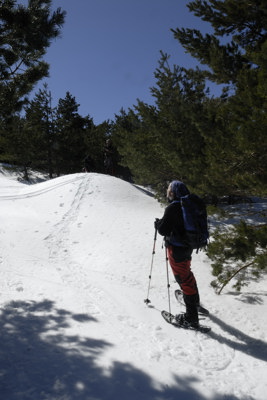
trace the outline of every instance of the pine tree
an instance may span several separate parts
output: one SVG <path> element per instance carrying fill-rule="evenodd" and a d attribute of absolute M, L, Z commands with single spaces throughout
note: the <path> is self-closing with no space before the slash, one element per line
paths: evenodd
<path fill-rule="evenodd" d="M 94 171 L 104 173 L 104 156 L 103 152 L 104 144 L 110 131 L 110 121 L 105 121 L 100 124 L 96 126 L 93 122 L 93 120 L 88 117 L 88 122 L 86 130 L 85 144 L 86 146 L 84 150 L 84 157 L 88 155 L 92 161 Z"/>
<path fill-rule="evenodd" d="M 201 64 L 206 65 L 203 72 L 207 78 L 217 83 L 226 84 L 221 103 L 216 112 L 213 106 L 213 123 L 203 131 L 206 143 L 207 160 L 215 169 L 217 177 L 214 176 L 213 169 L 209 171 L 209 175 L 219 181 L 221 172 L 222 182 L 225 176 L 227 183 L 226 187 L 230 192 L 237 193 L 266 194 L 266 175 L 267 147 L 265 138 L 266 126 L 266 100 L 267 82 L 266 78 L 267 14 L 267 4 L 260 0 L 255 0 L 248 2 L 244 0 L 237 2 L 233 0 L 221 1 L 216 0 L 206 1 L 199 0 L 188 3 L 189 9 L 197 16 L 210 23 L 214 31 L 214 35 L 208 34 L 204 35 L 194 29 L 177 29 L 173 30 L 175 36 L 185 48 L 189 52 L 198 59 Z M 215 157 L 218 153 L 219 157 L 219 168 L 216 168 Z M 218 149 L 223 144 L 223 150 Z"/>
<path fill-rule="evenodd" d="M 221 99 L 212 99 L 208 102 L 206 123 L 200 129 L 205 140 L 205 148 L 209 186 L 215 193 L 242 194 L 266 195 L 267 191 L 266 181 L 267 154 L 266 131 L 266 108 L 267 82 L 266 78 L 267 22 L 267 3 L 260 0 L 245 1 L 225 0 L 226 1 L 212 0 L 208 1 L 196 0 L 188 4 L 190 11 L 203 20 L 210 23 L 214 33 L 204 35 L 194 29 L 179 29 L 173 30 L 175 36 L 185 48 L 189 52 L 203 65 L 203 74 L 209 79 L 219 84 L 225 84 Z M 230 230 L 216 232 L 207 252 L 212 261 L 213 273 L 217 278 L 213 286 L 221 286 L 220 290 L 235 277 L 235 286 L 238 290 L 252 276 L 259 277 L 261 272 L 266 270 L 266 256 L 267 233 L 265 222 L 260 226 L 242 221 Z"/>
<path fill-rule="evenodd" d="M 120 116 L 116 116 L 116 120 L 112 130 L 120 153 L 123 157 L 122 162 L 129 167 L 136 180 L 141 183 L 148 183 L 158 186 L 159 190 L 165 194 L 166 183 L 174 177 L 184 180 L 188 184 L 195 187 L 195 190 L 201 190 L 201 180 L 199 176 L 199 170 L 204 170 L 205 160 L 204 154 L 205 144 L 199 128 L 200 121 L 203 117 L 203 108 L 206 97 L 206 88 L 201 71 L 187 70 L 174 65 L 172 69 L 168 62 L 168 56 L 162 53 L 158 68 L 155 73 L 157 85 L 150 90 L 157 101 L 155 106 L 148 105 L 141 101 L 126 114 L 123 110 Z"/>
<path fill-rule="evenodd" d="M 223 233 L 218 229 L 214 234 L 214 241 L 209 244 L 208 250 L 207 254 L 212 261 L 212 269 L 213 275 L 217 278 L 211 283 L 217 290 L 219 294 L 230 281 L 234 282 L 233 287 L 240 291 L 242 286 L 246 285 L 251 278 L 258 280 L 267 269 L 267 253 L 266 249 L 267 243 L 267 228 L 266 224 L 251 226 L 241 219 L 240 223 Z"/>
<path fill-rule="evenodd" d="M 155 74 L 157 86 L 151 89 L 152 93 L 156 100 L 160 125 L 164 127 L 161 137 L 161 144 L 163 144 L 165 159 L 170 170 L 172 177 L 176 177 L 184 181 L 196 190 L 201 190 L 202 183 L 199 175 L 199 171 L 205 170 L 205 142 L 200 128 L 204 115 L 204 108 L 208 93 L 208 89 L 205 84 L 204 76 L 200 70 L 189 70 L 175 65 L 171 68 L 169 65 L 167 56 L 163 54 Z"/>
<path fill-rule="evenodd" d="M 39 80 L 48 75 L 49 65 L 42 59 L 52 40 L 59 36 L 61 27 L 64 22 L 65 13 L 59 7 L 55 12 L 51 12 L 51 8 L 52 0 L 29 0 L 28 7 L 21 5 L 17 5 L 16 0 L 2 0 L 0 6 L 0 120 L 6 120 L 8 116 L 21 109 L 25 97 Z"/>
<path fill-rule="evenodd" d="M 214 35 L 208 34 L 204 35 L 199 31 L 195 29 L 173 29 L 174 35 L 188 52 L 194 57 L 198 59 L 200 63 L 209 67 L 206 73 L 209 78 L 218 83 L 236 83 L 241 70 L 254 67 L 250 56 L 251 52 L 260 52 L 262 44 L 266 41 L 267 11 L 267 3 L 261 0 L 254 0 L 250 1 L 244 0 L 237 1 L 233 0 L 212 0 L 208 1 L 202 0 L 188 2 L 188 9 L 204 21 L 210 23 L 214 31 Z"/>
<path fill-rule="evenodd" d="M 51 179 L 53 175 L 55 167 L 53 160 L 53 150 L 55 142 L 55 134 L 54 130 L 55 122 L 55 108 L 52 107 L 52 96 L 48 88 L 47 84 L 44 84 L 43 89 L 39 89 L 34 98 L 25 109 L 26 112 L 24 126 L 24 131 L 27 136 L 27 141 L 25 142 L 24 151 L 27 152 L 26 146 L 29 141 L 31 141 L 31 147 L 33 150 L 31 153 L 31 163 L 32 167 L 43 169 L 48 171 Z"/>
<path fill-rule="evenodd" d="M 3 160 L 7 160 L 10 164 L 18 166 L 23 169 L 24 177 L 25 180 L 29 180 L 29 176 L 28 171 L 33 164 L 35 156 L 35 142 L 33 137 L 27 128 L 26 120 L 18 115 L 17 116 L 13 116 L 12 120 L 10 120 L 8 125 L 9 129 L 8 135 L 3 135 L 2 139 L 4 146 L 4 152 L 2 151 Z"/>
<path fill-rule="evenodd" d="M 87 149 L 86 136 L 87 131 L 92 122 L 87 118 L 83 118 L 78 112 L 79 105 L 74 97 L 68 91 L 64 99 L 59 99 L 56 114 L 55 130 L 56 134 L 56 149 L 55 154 L 57 166 L 57 174 L 81 172 L 83 167 L 83 160 L 86 154 Z"/>

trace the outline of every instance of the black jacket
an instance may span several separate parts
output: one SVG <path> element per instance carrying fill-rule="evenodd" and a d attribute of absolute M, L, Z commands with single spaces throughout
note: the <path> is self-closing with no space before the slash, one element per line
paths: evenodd
<path fill-rule="evenodd" d="M 184 232 L 184 226 L 181 206 L 179 202 L 172 202 L 165 210 L 163 217 L 157 222 L 157 227 L 159 234 L 166 237 L 170 237 L 171 235 L 172 234 L 178 237 L 182 237 Z"/>
<path fill-rule="evenodd" d="M 156 227 L 159 234 L 165 237 L 165 243 L 167 247 L 172 245 L 173 251 L 173 255 L 176 262 L 180 262 L 186 260 L 191 259 L 192 249 L 187 246 L 182 244 L 185 230 L 184 225 L 182 212 L 181 205 L 179 201 L 173 201 L 165 210 L 163 217 L 156 222 Z M 180 244 L 178 245 L 172 243 L 172 238 L 176 242 L 180 242 Z"/>

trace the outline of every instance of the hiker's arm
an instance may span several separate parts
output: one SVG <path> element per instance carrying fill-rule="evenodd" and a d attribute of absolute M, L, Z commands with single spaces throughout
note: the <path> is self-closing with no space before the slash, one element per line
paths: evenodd
<path fill-rule="evenodd" d="M 168 236 L 172 232 L 174 221 L 174 219 L 173 210 L 171 206 L 168 206 L 165 211 L 163 216 L 162 219 L 159 219 L 156 224 L 156 227 L 160 235 L 164 236 Z"/>

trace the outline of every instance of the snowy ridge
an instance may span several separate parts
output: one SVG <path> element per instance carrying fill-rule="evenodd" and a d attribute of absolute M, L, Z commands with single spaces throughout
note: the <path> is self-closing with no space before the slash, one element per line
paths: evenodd
<path fill-rule="evenodd" d="M 194 254 L 192 267 L 197 279 L 203 305 L 209 308 L 211 315 L 204 322 L 213 328 L 207 335 L 175 328 L 167 324 L 160 315 L 160 311 L 168 307 L 165 254 L 161 237 L 157 238 L 149 297 L 151 301 L 150 306 L 144 304 L 147 293 L 154 234 L 154 217 L 161 217 L 163 209 L 155 199 L 132 185 L 117 178 L 99 174 L 75 174 L 28 186 L 15 182 L 0 174 L 0 268 L 1 272 L 0 289 L 1 316 L 0 377 L 1 400 L 118 400 L 166 400 L 265 400 L 267 390 L 266 377 L 267 347 L 266 278 L 259 283 L 251 283 L 241 294 L 233 293 L 230 287 L 218 297 L 210 286 L 211 276 L 209 261 L 204 253 Z M 171 312 L 177 313 L 182 310 L 173 295 L 177 285 L 170 274 Z"/>

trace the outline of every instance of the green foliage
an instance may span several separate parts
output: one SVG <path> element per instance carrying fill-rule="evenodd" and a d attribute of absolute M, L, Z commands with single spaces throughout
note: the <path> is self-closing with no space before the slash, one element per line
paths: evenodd
<path fill-rule="evenodd" d="M 230 194 L 242 194 L 246 193 L 262 195 L 266 195 L 267 145 L 265 137 L 267 125 L 266 115 L 267 81 L 266 71 L 267 63 L 266 53 L 267 45 L 267 2 L 256 0 L 248 2 L 244 0 L 236 2 L 235 0 L 221 1 L 207 1 L 197 0 L 189 3 L 188 7 L 194 14 L 210 24 L 213 29 L 213 34 L 204 34 L 194 29 L 180 29 L 173 30 L 175 36 L 188 52 L 200 61 L 206 68 L 203 74 L 212 81 L 228 85 L 228 92 L 226 86 L 221 98 L 207 100 L 205 111 L 206 118 L 201 118 L 199 127 L 205 142 L 206 166 L 208 164 L 206 189 L 213 194 L 220 194 L 224 192 Z"/>
<path fill-rule="evenodd" d="M 227 212 L 222 208 L 220 208 L 214 205 L 208 205 L 207 207 L 207 211 L 208 215 L 211 215 L 216 216 L 216 219 L 221 219 L 226 218 L 227 214 Z"/>
<path fill-rule="evenodd" d="M 59 99 L 56 115 L 55 125 L 56 143 L 55 157 L 56 159 L 58 173 L 68 173 L 81 172 L 82 168 L 82 161 L 85 150 L 86 142 L 86 128 L 91 125 L 92 121 L 89 119 L 85 119 L 78 114 L 78 110 L 79 104 L 77 104 L 76 99 L 67 91 L 65 99 Z"/>
<path fill-rule="evenodd" d="M 200 194 L 207 194 L 211 196 L 234 195 L 266 195 L 267 147 L 266 137 L 267 61 L 267 5 L 260 0 L 235 2 L 235 0 L 221 1 L 214 0 L 204 1 L 191 1 L 187 6 L 196 15 L 211 24 L 214 32 L 205 35 L 194 29 L 180 29 L 173 30 L 174 35 L 188 52 L 202 63 L 203 69 L 187 70 L 176 65 L 171 68 L 168 62 L 168 57 L 162 53 L 158 68 L 155 73 L 156 86 L 150 90 L 155 98 L 155 107 L 139 102 L 134 108 L 117 116 L 112 128 L 112 134 L 122 157 L 122 163 L 130 168 L 137 182 L 152 184 L 161 194 L 165 192 L 166 182 L 174 178 L 183 180 L 189 187 Z M 264 227 L 253 228 L 242 223 L 228 232 L 216 232 L 208 253 L 213 261 L 214 273 L 223 286 L 239 270 L 236 287 L 240 288 L 245 280 L 245 275 L 255 275 L 264 268 L 266 257 L 264 250 L 266 231 Z M 207 79 L 224 86 L 220 97 L 210 97 L 206 85 Z"/>
<path fill-rule="evenodd" d="M 39 168 L 48 171 L 51 179 L 53 175 L 54 169 L 52 158 L 52 154 L 54 142 L 54 124 L 55 110 L 52 106 L 52 96 L 46 84 L 45 84 L 43 88 L 38 91 L 33 100 L 29 103 L 25 109 L 26 114 L 24 124 L 24 130 L 27 134 L 29 140 L 31 140 L 31 146 L 32 150 L 28 157 L 32 167 L 35 168 Z M 24 147 L 27 145 L 25 140 Z M 17 163 L 20 161 L 18 158 Z"/>
<path fill-rule="evenodd" d="M 263 225 L 253 226 L 249 225 L 244 221 L 240 221 L 240 223 L 222 233 L 219 227 L 213 235 L 213 240 L 208 247 L 207 254 L 212 261 L 212 268 L 213 274 L 217 279 L 212 283 L 215 288 L 220 289 L 219 292 L 235 277 L 235 282 L 233 286 L 238 290 L 252 278 L 259 278 L 262 272 L 267 270 L 267 254 L 266 250 L 267 244 L 267 226 Z"/>
<path fill-rule="evenodd" d="M 200 71 L 190 71 L 174 66 L 172 70 L 168 63 L 168 57 L 163 54 L 155 75 L 157 82 L 157 87 L 151 89 L 156 99 L 156 106 L 151 106 L 139 101 L 134 110 L 130 109 L 127 114 L 123 110 L 120 116 L 116 116 L 116 120 L 112 127 L 112 135 L 122 157 L 122 163 L 130 169 L 136 181 L 143 184 L 148 183 L 165 190 L 166 182 L 174 177 L 180 178 L 193 186 L 201 186 L 200 180 L 195 171 L 205 170 L 204 148 L 205 144 L 198 126 L 203 110 L 205 95 L 205 85 Z"/>
<path fill-rule="evenodd" d="M 175 36 L 188 52 L 201 62 L 210 67 L 206 71 L 207 76 L 212 80 L 218 83 L 237 83 L 239 71 L 249 68 L 253 65 L 251 58 L 250 53 L 260 51 L 261 45 L 265 42 L 267 33 L 266 29 L 267 23 L 267 6 L 266 2 L 259 0 L 254 0 L 250 1 L 244 0 L 237 1 L 233 0 L 222 1 L 214 0 L 207 1 L 203 0 L 190 1 L 188 5 L 189 10 L 204 21 L 210 23 L 214 33 L 204 35 L 194 29 L 177 29 L 173 30 Z"/>
<path fill-rule="evenodd" d="M 214 0 L 208 1 L 196 0 L 189 3 L 188 7 L 194 14 L 210 24 L 213 29 L 213 34 L 203 34 L 193 29 L 179 29 L 173 30 L 175 36 L 184 47 L 188 51 L 202 63 L 206 65 L 205 76 L 214 82 L 227 85 L 220 99 L 209 99 L 206 104 L 206 119 L 200 121 L 200 130 L 204 139 L 207 170 L 207 180 L 206 187 L 211 194 L 243 194 L 266 195 L 267 149 L 266 135 L 267 121 L 266 103 L 267 95 L 266 57 L 267 43 L 267 3 L 260 0 L 247 1 L 243 0 L 238 2 L 233 0 L 221 1 Z M 260 273 L 266 269 L 266 246 L 267 236 L 266 225 L 253 227 L 241 221 L 238 225 L 227 231 L 217 230 L 209 247 L 208 254 L 212 261 L 213 274 L 218 278 L 212 283 L 221 290 L 234 277 L 237 290 L 252 277 L 259 277 Z"/>
<path fill-rule="evenodd" d="M 60 28 L 64 22 L 65 13 L 59 8 L 54 13 L 50 12 L 52 0 L 29 0 L 28 7 L 19 4 L 14 0 L 2 0 L 0 6 L 0 121 L 5 120 L 11 115 L 21 109 L 24 101 L 24 96 L 28 94 L 39 80 L 48 75 L 49 66 L 42 59 L 52 40 L 60 35 Z"/>
<path fill-rule="evenodd" d="M 94 122 L 90 119 L 90 123 L 86 125 L 85 148 L 83 149 L 84 157 L 88 154 L 91 158 L 93 162 L 94 166 L 94 171 L 99 172 L 104 172 L 104 163 L 103 148 L 105 141 L 107 137 L 107 133 L 110 129 L 110 124 L 107 120 L 97 126 L 92 123 Z"/>

